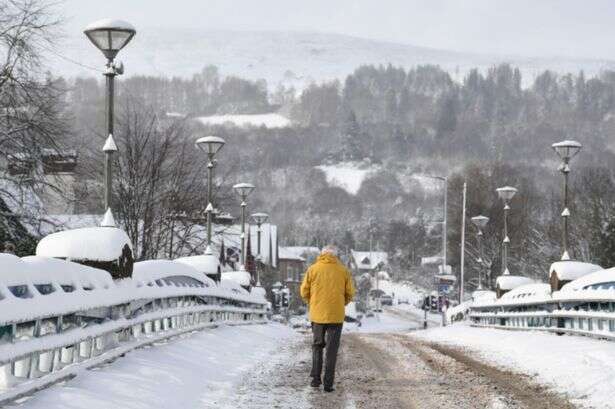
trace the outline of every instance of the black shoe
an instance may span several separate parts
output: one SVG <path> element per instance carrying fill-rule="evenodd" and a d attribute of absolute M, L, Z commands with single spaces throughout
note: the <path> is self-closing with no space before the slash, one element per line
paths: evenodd
<path fill-rule="evenodd" d="M 316 380 L 315 378 L 311 381 L 310 386 L 314 388 L 319 388 L 321 384 L 321 381 L 317 379 Z"/>
<path fill-rule="evenodd" d="M 331 386 L 325 386 L 324 389 L 325 392 L 332 392 L 336 390 Z"/>

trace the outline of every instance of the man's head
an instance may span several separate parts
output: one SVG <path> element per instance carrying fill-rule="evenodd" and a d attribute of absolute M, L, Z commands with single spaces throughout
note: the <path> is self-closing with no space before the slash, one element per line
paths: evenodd
<path fill-rule="evenodd" d="M 338 248 L 334 245 L 330 244 L 323 247 L 323 249 L 321 251 L 321 255 L 324 255 L 329 254 L 335 256 L 339 255 L 338 254 Z"/>

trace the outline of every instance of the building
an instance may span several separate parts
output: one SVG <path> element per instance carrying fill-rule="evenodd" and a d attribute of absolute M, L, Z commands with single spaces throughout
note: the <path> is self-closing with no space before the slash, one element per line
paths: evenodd
<path fill-rule="evenodd" d="M 288 287 L 291 292 L 290 306 L 291 310 L 296 310 L 303 304 L 300 297 L 300 287 L 303 276 L 308 266 L 314 262 L 321 251 L 315 247 L 280 247 L 279 249 L 278 281 Z"/>
<path fill-rule="evenodd" d="M 386 252 L 374 251 L 359 251 L 351 250 L 350 267 L 353 271 L 355 275 L 359 276 L 365 273 L 369 273 L 371 275 L 388 267 L 388 256 Z"/>

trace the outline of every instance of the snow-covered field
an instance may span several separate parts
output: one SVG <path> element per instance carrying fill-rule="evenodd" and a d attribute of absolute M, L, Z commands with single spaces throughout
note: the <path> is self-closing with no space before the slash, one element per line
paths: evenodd
<path fill-rule="evenodd" d="M 441 328 L 436 328 L 421 332 L 415 332 L 412 336 L 425 340 L 465 347 L 482 359 L 517 372 L 534 376 L 538 382 L 548 385 L 560 392 L 567 393 L 573 402 L 583 407 L 602 408 L 615 408 L 614 393 L 615 387 L 615 343 L 583 337 L 565 336 L 536 332 L 518 332 L 492 329 L 474 328 L 464 323 Z"/>
<path fill-rule="evenodd" d="M 30 398 L 24 400 L 17 406 L 24 408 L 78 408 L 99 409 L 118 408 L 127 409 L 148 408 L 219 408 L 217 401 L 230 395 L 243 376 L 258 363 L 264 361 L 282 344 L 299 337 L 297 333 L 283 325 L 272 323 L 267 325 L 227 326 L 188 335 L 149 347 L 134 351 L 106 366 L 92 371 L 86 371 L 74 379 L 40 392 Z"/>
<path fill-rule="evenodd" d="M 265 79 L 272 91 L 280 83 L 300 90 L 312 83 L 336 79 L 343 81 L 344 77 L 363 64 L 385 64 L 390 63 L 408 68 L 426 64 L 435 64 L 450 72 L 454 79 L 461 82 L 471 68 L 477 68 L 485 72 L 494 65 L 505 62 L 520 67 L 523 74 L 524 86 L 529 86 L 538 73 L 547 68 L 558 73 L 577 72 L 582 68 L 588 78 L 614 66 L 614 61 L 564 58 L 536 58 L 516 56 L 463 53 L 360 38 L 331 33 L 275 31 L 242 31 L 195 29 L 145 26 L 138 28 L 138 34 L 121 56 L 126 65 L 128 75 L 164 75 L 190 77 L 209 64 L 218 66 L 224 75 L 235 75 L 254 80 Z M 65 59 L 67 57 L 102 70 L 103 66 L 98 50 L 89 43 L 80 30 L 70 30 L 57 46 L 65 58 L 60 58 L 54 53 L 49 54 L 53 72 L 61 72 L 65 77 L 89 75 L 93 77 L 96 73 L 80 64 L 75 64 Z"/>
<path fill-rule="evenodd" d="M 322 170 L 325 174 L 327 182 L 330 185 L 339 187 L 345 190 L 349 193 L 353 195 L 357 194 L 363 181 L 369 173 L 376 171 L 378 167 L 360 165 L 355 163 L 348 162 L 331 165 L 323 165 L 316 167 Z"/>
<path fill-rule="evenodd" d="M 201 117 L 196 118 L 198 121 L 206 125 L 221 125 L 230 124 L 239 127 L 259 127 L 263 126 L 267 128 L 282 128 L 291 126 L 291 121 L 285 116 L 275 113 L 267 113 L 265 114 L 241 114 L 233 115 L 229 114 L 225 115 L 217 115 Z"/>

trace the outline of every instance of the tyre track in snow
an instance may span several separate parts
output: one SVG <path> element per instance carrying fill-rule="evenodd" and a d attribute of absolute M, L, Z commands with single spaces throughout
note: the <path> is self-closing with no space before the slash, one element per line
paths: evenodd
<path fill-rule="evenodd" d="M 227 402 L 217 402 L 216 408 L 347 409 L 432 409 L 436 408 L 461 409 L 568 409 L 575 408 L 561 396 L 531 381 L 529 377 L 494 367 L 469 356 L 461 349 L 420 341 L 407 334 L 393 333 L 372 334 L 366 333 L 343 333 L 337 369 L 335 391 L 331 393 L 309 387 L 309 373 L 311 362 L 311 348 L 309 335 L 299 341 L 282 347 L 269 361 L 247 373 L 233 396 Z"/>

